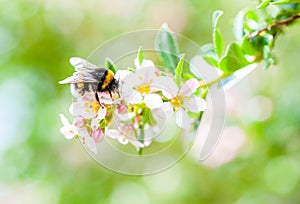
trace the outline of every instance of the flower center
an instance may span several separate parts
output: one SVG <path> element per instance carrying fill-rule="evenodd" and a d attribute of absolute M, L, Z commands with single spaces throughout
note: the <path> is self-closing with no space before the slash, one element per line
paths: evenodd
<path fill-rule="evenodd" d="M 171 103 L 174 108 L 179 108 L 180 107 L 183 100 L 182 96 L 180 95 L 179 95 L 175 97 L 170 100 Z"/>
<path fill-rule="evenodd" d="M 150 86 L 146 84 L 144 84 L 140 86 L 139 85 L 138 90 L 139 92 L 144 95 L 149 93 L 150 91 Z"/>

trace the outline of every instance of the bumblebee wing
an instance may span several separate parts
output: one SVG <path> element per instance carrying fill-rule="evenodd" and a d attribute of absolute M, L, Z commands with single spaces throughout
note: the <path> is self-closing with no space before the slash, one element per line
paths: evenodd
<path fill-rule="evenodd" d="M 81 83 L 100 83 L 103 76 L 106 70 L 105 68 L 96 68 L 92 69 L 89 68 L 78 71 L 76 71 L 72 76 L 65 79 L 59 82 L 60 84 L 64 84 Z"/>
<path fill-rule="evenodd" d="M 70 62 L 73 67 L 74 65 L 75 70 L 77 71 L 81 71 L 87 69 L 95 69 L 99 68 L 95 65 L 91 63 L 86 60 L 79 57 L 72 57 L 71 59 L 70 57 Z"/>
<path fill-rule="evenodd" d="M 72 76 L 67 78 L 63 80 L 58 82 L 60 84 L 68 84 L 83 83 L 100 83 L 95 79 L 93 79 L 88 77 L 80 76 L 81 77 L 75 76 L 74 75 Z"/>

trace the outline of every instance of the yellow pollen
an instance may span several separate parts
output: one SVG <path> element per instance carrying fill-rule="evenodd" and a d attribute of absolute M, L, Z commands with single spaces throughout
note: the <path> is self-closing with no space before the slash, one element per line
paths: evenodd
<path fill-rule="evenodd" d="M 93 109 L 95 113 L 98 113 L 100 106 L 98 102 L 96 101 L 94 101 L 93 105 Z"/>
<path fill-rule="evenodd" d="M 174 108 L 179 108 L 180 107 L 183 100 L 182 96 L 179 95 L 177 96 L 172 99 L 170 100 L 172 101 L 170 101 Z"/>
<path fill-rule="evenodd" d="M 142 85 L 138 87 L 138 91 L 142 94 L 148 94 L 150 91 L 150 86 L 146 84 L 145 84 L 143 85 Z"/>
<path fill-rule="evenodd" d="M 82 88 L 84 85 L 84 83 L 79 83 L 77 84 L 78 88 Z"/>

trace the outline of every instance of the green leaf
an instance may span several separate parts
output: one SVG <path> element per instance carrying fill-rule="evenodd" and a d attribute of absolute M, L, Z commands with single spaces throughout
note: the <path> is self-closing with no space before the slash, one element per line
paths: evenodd
<path fill-rule="evenodd" d="M 203 55 L 202 58 L 210 65 L 216 67 L 218 67 L 218 61 L 214 56 L 210 55 Z"/>
<path fill-rule="evenodd" d="M 161 60 L 168 69 L 174 73 L 179 60 L 178 54 L 179 55 L 178 47 L 175 36 L 173 34 L 166 24 L 164 24 L 161 28 L 156 39 L 155 46 L 155 48 L 158 52 L 159 56 Z"/>
<path fill-rule="evenodd" d="M 176 76 L 175 77 L 175 81 L 177 85 L 180 85 L 180 83 L 182 76 L 183 71 L 184 59 L 184 55 L 185 57 L 184 53 L 180 58 L 180 59 L 177 65 L 175 72 Z"/>
<path fill-rule="evenodd" d="M 207 44 L 203 46 L 200 49 L 202 57 L 208 64 L 214 66 L 214 67 L 218 67 L 218 61 L 217 57 L 218 58 L 215 52 L 213 44 Z"/>
<path fill-rule="evenodd" d="M 264 0 L 256 7 L 259 9 L 261 9 L 267 7 L 271 1 L 272 0 Z"/>
<path fill-rule="evenodd" d="M 214 45 L 210 43 L 208 44 L 203 45 L 200 49 L 201 54 L 206 55 L 212 55 L 216 57 L 217 57 L 214 49 Z"/>
<path fill-rule="evenodd" d="M 267 69 L 272 65 L 276 63 L 276 61 L 274 57 L 272 55 L 270 47 L 266 46 L 264 46 L 263 50 L 263 54 L 265 62 L 265 69 Z"/>
<path fill-rule="evenodd" d="M 186 81 L 192 78 L 195 78 L 195 76 L 189 73 L 183 73 L 182 78 L 183 76 L 184 81 Z"/>
<path fill-rule="evenodd" d="M 142 64 L 144 58 L 143 55 L 142 47 L 140 47 L 138 51 L 137 57 L 140 65 L 141 64 Z"/>
<path fill-rule="evenodd" d="M 244 24 L 245 10 L 244 12 L 243 10 L 239 12 L 235 18 L 234 23 L 233 30 L 236 40 L 240 43 L 242 41 L 244 34 Z"/>
<path fill-rule="evenodd" d="M 150 109 L 148 108 L 144 108 L 142 114 L 143 112 L 143 116 L 142 118 L 143 124 L 147 124 L 147 123 L 151 126 L 156 125 L 157 123 Z"/>
<path fill-rule="evenodd" d="M 111 60 L 112 59 L 106 58 L 105 67 L 110 70 L 115 74 L 117 69 L 116 69 Z"/>
<path fill-rule="evenodd" d="M 221 34 L 219 29 L 218 28 L 218 23 L 220 19 L 220 18 L 223 14 L 223 11 L 217 10 L 213 13 L 213 32 L 212 30 L 213 36 L 213 43 L 215 51 L 218 56 L 221 56 L 222 53 L 224 48 L 224 43 L 223 38 Z"/>
<path fill-rule="evenodd" d="M 127 70 L 133 72 L 135 72 L 135 69 L 130 67 L 128 67 Z"/>
<path fill-rule="evenodd" d="M 248 65 L 249 63 L 246 59 L 242 50 L 240 46 L 235 42 L 231 44 L 230 44 L 227 49 L 225 55 L 220 59 L 219 66 L 220 69 L 226 72 L 233 72 L 244 67 Z"/>
<path fill-rule="evenodd" d="M 251 43 L 250 41 L 251 41 L 248 36 L 244 36 L 243 40 L 242 38 L 241 48 L 244 53 L 245 54 L 253 56 L 257 55 L 258 51 L 255 48 Z"/>
<path fill-rule="evenodd" d="M 279 0 L 277 1 L 269 3 L 272 5 L 276 5 L 287 4 L 291 2 L 290 0 Z"/>

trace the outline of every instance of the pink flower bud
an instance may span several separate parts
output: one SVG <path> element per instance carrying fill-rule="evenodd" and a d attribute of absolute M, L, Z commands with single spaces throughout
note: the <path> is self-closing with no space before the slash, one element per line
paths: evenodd
<path fill-rule="evenodd" d="M 102 129 L 99 128 L 99 129 L 94 130 L 92 133 L 92 137 L 95 142 L 96 143 L 102 139 L 103 134 Z"/>
<path fill-rule="evenodd" d="M 123 114 L 127 113 L 128 108 L 126 104 L 120 104 L 118 107 L 118 112 L 119 114 Z"/>
<path fill-rule="evenodd" d="M 129 132 L 133 130 L 133 125 L 132 124 L 128 124 L 124 126 L 123 125 L 123 129 L 125 132 Z"/>

